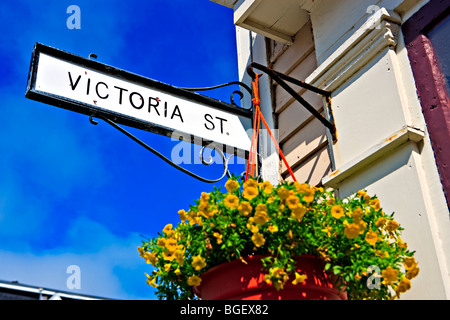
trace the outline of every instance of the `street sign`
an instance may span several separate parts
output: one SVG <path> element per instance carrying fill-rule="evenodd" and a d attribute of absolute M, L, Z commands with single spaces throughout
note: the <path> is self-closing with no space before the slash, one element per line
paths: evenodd
<path fill-rule="evenodd" d="M 27 86 L 26 97 L 30 99 L 91 116 L 101 115 L 119 124 L 185 140 L 190 136 L 191 142 L 207 146 L 215 144 L 227 151 L 239 153 L 249 151 L 251 142 L 249 136 L 252 125 L 252 112 L 211 98 L 138 75 L 51 47 L 36 42 L 33 51 Z"/>

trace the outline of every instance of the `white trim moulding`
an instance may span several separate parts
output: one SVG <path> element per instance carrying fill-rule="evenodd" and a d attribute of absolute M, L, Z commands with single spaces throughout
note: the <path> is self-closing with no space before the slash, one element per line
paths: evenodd
<path fill-rule="evenodd" d="M 389 137 L 385 139 L 359 156 L 341 167 L 322 179 L 322 183 L 327 187 L 337 188 L 343 181 L 371 164 L 378 159 L 396 149 L 407 142 L 412 142 L 417 143 L 423 140 L 425 135 L 423 131 L 412 127 L 406 126 Z"/>

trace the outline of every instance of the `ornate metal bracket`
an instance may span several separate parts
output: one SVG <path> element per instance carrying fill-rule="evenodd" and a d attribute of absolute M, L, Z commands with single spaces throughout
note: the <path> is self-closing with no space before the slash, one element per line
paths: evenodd
<path fill-rule="evenodd" d="M 192 92 L 201 91 L 207 91 L 233 85 L 238 85 L 242 87 L 244 89 L 252 96 L 252 91 L 250 87 L 244 83 L 239 81 L 235 81 L 223 84 L 209 87 L 197 88 L 179 88 L 188 91 L 194 91 Z M 234 95 L 237 94 L 240 96 L 241 101 L 244 97 L 244 93 L 240 90 L 236 90 L 231 93 L 230 98 L 230 102 L 233 106 L 237 107 L 241 107 L 236 104 L 236 103 L 234 99 Z M 252 110 L 252 106 L 249 108 L 242 108 L 248 110 Z"/>
<path fill-rule="evenodd" d="M 297 100 L 301 104 L 309 111 L 324 125 L 328 128 L 331 134 L 333 141 L 336 142 L 337 140 L 336 129 L 332 115 L 331 108 L 331 92 L 320 89 L 304 82 L 288 76 L 269 68 L 257 63 L 252 63 L 247 67 L 247 72 L 254 80 L 256 75 L 252 68 L 254 68 L 264 72 L 267 74 Z M 327 113 L 330 120 L 327 119 L 321 114 L 309 103 L 303 98 L 293 89 L 288 85 L 285 81 L 289 82 L 295 85 L 299 86 L 323 96 L 326 99 L 328 107 Z"/>
<path fill-rule="evenodd" d="M 97 125 L 98 123 L 93 117 L 101 119 L 113 127 L 133 140 L 146 149 L 151 152 L 170 165 L 188 175 L 196 179 L 206 183 L 215 183 L 221 180 L 226 176 L 231 177 L 228 165 L 231 158 L 236 155 L 231 155 L 227 157 L 225 155 L 218 147 L 214 150 L 219 153 L 223 161 L 224 170 L 222 175 L 217 179 L 212 180 L 204 178 L 176 164 L 172 161 L 160 153 L 126 130 L 117 124 L 113 121 L 103 116 L 94 114 L 90 116 L 89 120 L 93 125 Z M 204 145 L 199 153 L 200 161 L 205 165 L 210 165 L 214 162 L 211 157 L 206 161 L 203 154 L 206 147 Z"/>

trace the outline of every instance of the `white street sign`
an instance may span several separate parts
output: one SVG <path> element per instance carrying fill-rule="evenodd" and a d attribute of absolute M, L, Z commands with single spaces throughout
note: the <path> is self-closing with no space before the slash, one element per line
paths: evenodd
<path fill-rule="evenodd" d="M 174 132 L 191 135 L 193 141 L 200 141 L 204 145 L 215 143 L 238 150 L 249 151 L 250 147 L 251 112 L 217 100 L 146 78 L 62 51 L 36 43 L 33 55 L 26 97 L 89 115 L 101 114 L 118 123 L 170 136 Z"/>

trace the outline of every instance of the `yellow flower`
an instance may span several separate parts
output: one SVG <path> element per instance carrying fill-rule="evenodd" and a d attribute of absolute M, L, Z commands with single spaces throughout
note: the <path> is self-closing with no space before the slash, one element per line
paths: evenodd
<path fill-rule="evenodd" d="M 173 226 L 172 224 L 168 224 L 163 228 L 163 232 L 168 236 L 172 235 L 174 233 Z"/>
<path fill-rule="evenodd" d="M 385 282 L 389 284 L 393 282 L 397 281 L 399 272 L 398 270 L 391 267 L 387 267 L 386 269 L 382 271 L 382 276 Z"/>
<path fill-rule="evenodd" d="M 161 247 L 165 247 L 166 239 L 164 238 L 159 238 L 157 241 L 157 245 Z"/>
<path fill-rule="evenodd" d="M 366 235 L 365 240 L 370 244 L 374 246 L 379 239 L 378 237 L 378 233 L 373 231 L 369 231 Z"/>
<path fill-rule="evenodd" d="M 220 233 L 216 232 L 214 232 L 213 235 L 216 239 L 217 243 L 217 244 L 221 244 L 222 242 L 222 237 L 223 237 Z"/>
<path fill-rule="evenodd" d="M 414 257 L 406 257 L 404 260 L 404 265 L 406 270 L 409 270 L 415 267 L 417 264 Z"/>
<path fill-rule="evenodd" d="M 260 212 L 256 212 L 254 218 L 253 216 L 253 220 L 257 225 L 261 226 L 268 222 L 270 219 L 270 218 L 267 213 L 268 212 L 262 211 L 258 211 Z"/>
<path fill-rule="evenodd" d="M 299 284 L 303 283 L 307 278 L 307 275 L 300 275 L 299 273 L 295 272 L 295 278 L 292 282 L 292 284 L 296 285 Z"/>
<path fill-rule="evenodd" d="M 407 243 L 403 242 L 401 238 L 399 236 L 397 240 L 397 246 L 398 244 L 399 248 L 402 248 L 407 249 Z"/>
<path fill-rule="evenodd" d="M 304 183 L 305 184 L 301 184 L 300 187 L 297 188 L 297 191 L 302 194 L 304 194 L 303 196 L 303 200 L 309 203 L 310 201 L 311 203 L 314 199 L 315 193 L 315 189 L 311 188 L 308 184 Z"/>
<path fill-rule="evenodd" d="M 189 277 L 187 281 L 188 285 L 193 286 L 199 286 L 201 283 L 201 278 L 195 275 L 194 275 L 190 277 Z"/>
<path fill-rule="evenodd" d="M 411 283 L 409 279 L 407 278 L 403 278 L 400 282 L 398 286 L 397 287 L 396 292 L 399 293 L 403 293 L 405 292 L 411 288 Z"/>
<path fill-rule="evenodd" d="M 353 239 L 359 236 L 361 229 L 360 230 L 360 225 L 355 223 L 350 223 L 352 224 L 348 224 L 344 229 L 344 232 L 345 236 L 349 239 Z"/>
<path fill-rule="evenodd" d="M 164 270 L 167 272 L 170 270 L 171 264 L 165 264 L 164 266 Z"/>
<path fill-rule="evenodd" d="M 259 227 L 255 225 L 254 218 L 252 217 L 250 218 L 249 219 L 247 225 L 246 225 L 249 230 L 253 233 L 257 233 L 259 231 Z"/>
<path fill-rule="evenodd" d="M 259 192 L 257 187 L 253 187 L 249 186 L 250 187 L 245 188 L 243 192 L 243 197 L 246 199 L 251 201 L 253 198 L 257 197 Z"/>
<path fill-rule="evenodd" d="M 409 279 L 413 279 L 419 275 L 420 268 L 415 267 L 411 269 L 406 272 L 406 277 Z"/>
<path fill-rule="evenodd" d="M 278 230 L 279 230 L 277 226 L 271 225 L 266 229 L 270 232 L 273 233 L 278 232 Z"/>
<path fill-rule="evenodd" d="M 163 255 L 163 259 L 167 261 L 171 261 L 175 259 L 175 255 L 174 252 L 167 250 L 165 250 L 162 255 Z"/>
<path fill-rule="evenodd" d="M 157 255 L 158 254 L 154 253 L 147 252 L 143 254 L 145 255 L 143 256 L 147 264 L 151 264 L 155 266 L 158 260 Z"/>
<path fill-rule="evenodd" d="M 421 268 L 417 268 L 418 263 L 415 261 L 414 257 L 406 257 L 404 260 L 404 265 L 407 272 L 406 273 L 406 278 L 411 279 L 415 278 L 419 273 L 420 269 Z"/>
<path fill-rule="evenodd" d="M 144 257 L 145 251 L 143 247 L 138 247 L 137 249 L 139 253 L 140 258 L 141 257 Z"/>
<path fill-rule="evenodd" d="M 300 199 L 298 197 L 294 195 L 290 195 L 286 200 L 287 206 L 288 204 L 289 209 L 294 209 L 298 207 L 300 203 Z"/>
<path fill-rule="evenodd" d="M 243 185 L 244 189 L 249 187 L 258 188 L 258 181 L 250 178 L 250 180 L 249 178 L 246 182 L 245 181 Z"/>
<path fill-rule="evenodd" d="M 343 207 L 339 205 L 336 205 L 331 208 L 331 213 L 334 218 L 339 219 L 345 216 Z"/>
<path fill-rule="evenodd" d="M 205 192 L 202 192 L 201 195 L 200 199 L 201 203 L 208 203 L 209 199 L 209 194 Z"/>
<path fill-rule="evenodd" d="M 178 263 L 181 267 L 184 263 L 184 252 L 180 250 L 176 250 L 174 254 L 174 258 Z"/>
<path fill-rule="evenodd" d="M 250 203 L 246 201 L 242 201 L 238 208 L 239 212 L 243 214 L 245 216 L 249 215 L 252 211 L 253 208 L 252 207 Z"/>
<path fill-rule="evenodd" d="M 271 274 L 270 278 L 274 279 L 276 281 L 272 281 L 272 285 L 277 289 L 275 290 L 279 290 L 283 289 L 284 285 L 289 278 L 288 274 L 281 268 L 276 267 L 270 269 L 270 274 Z"/>
<path fill-rule="evenodd" d="M 172 238 L 170 238 L 165 242 L 165 246 L 167 250 L 171 252 L 175 252 L 177 248 L 177 244 L 178 245 L 176 240 Z"/>
<path fill-rule="evenodd" d="M 293 209 L 291 213 L 291 216 L 296 219 L 300 221 L 304 216 L 308 210 L 307 208 L 302 205 L 299 205 L 299 206 Z"/>
<path fill-rule="evenodd" d="M 255 212 L 260 212 L 262 211 L 267 212 L 267 206 L 264 204 L 258 204 L 255 209 Z"/>
<path fill-rule="evenodd" d="M 232 194 L 230 194 L 224 199 L 224 203 L 226 207 L 230 209 L 234 209 L 238 208 L 239 204 L 239 199 L 236 195 Z"/>
<path fill-rule="evenodd" d="M 192 265 L 196 271 L 200 271 L 202 269 L 206 266 L 205 258 L 204 258 L 199 255 L 193 257 Z"/>
<path fill-rule="evenodd" d="M 379 228 L 381 228 L 386 224 L 387 220 L 385 217 L 380 217 L 375 223 L 375 225 Z"/>
<path fill-rule="evenodd" d="M 294 194 L 294 192 L 293 191 L 288 189 L 284 187 L 280 187 L 279 189 L 278 187 L 277 193 L 281 200 L 286 200 L 289 196 Z"/>
<path fill-rule="evenodd" d="M 375 255 L 376 255 L 381 258 L 385 258 L 389 257 L 389 253 L 386 251 L 377 250 L 375 253 Z"/>
<path fill-rule="evenodd" d="M 356 208 L 358 209 L 353 210 L 352 214 L 351 214 L 353 218 L 354 222 L 358 223 L 358 221 L 359 223 L 364 215 L 364 211 L 360 208 Z"/>
<path fill-rule="evenodd" d="M 365 191 L 361 190 L 357 192 L 357 196 L 359 196 L 364 203 L 369 202 L 371 198 L 370 195 L 368 195 Z"/>
<path fill-rule="evenodd" d="M 147 278 L 146 283 L 151 286 L 156 288 L 159 286 L 156 283 L 156 278 L 157 277 L 153 278 L 146 273 L 145 274 Z"/>
<path fill-rule="evenodd" d="M 328 226 L 323 229 L 321 231 L 326 233 L 329 238 L 331 235 L 332 228 L 329 226 Z"/>
<path fill-rule="evenodd" d="M 380 210 L 381 207 L 379 199 L 373 199 L 369 201 L 369 206 L 376 210 L 376 211 Z"/>
<path fill-rule="evenodd" d="M 265 240 L 262 234 L 258 232 L 256 234 L 255 232 L 251 238 L 256 247 L 260 247 L 265 244 Z"/>
<path fill-rule="evenodd" d="M 399 223 L 394 220 L 389 220 L 386 225 L 385 228 L 386 231 L 390 232 L 394 231 L 399 228 Z"/>
<path fill-rule="evenodd" d="M 357 196 L 360 197 L 364 196 L 366 193 L 365 191 L 361 190 L 357 192 Z"/>
<path fill-rule="evenodd" d="M 272 283 L 271 279 L 270 274 L 265 274 L 264 276 L 264 280 L 267 284 L 271 285 Z"/>
<path fill-rule="evenodd" d="M 180 217 L 180 220 L 183 222 L 187 220 L 187 215 L 185 211 L 186 210 L 179 210 L 178 213 Z"/>
<path fill-rule="evenodd" d="M 225 185 L 225 187 L 229 193 L 232 193 L 240 187 L 238 182 L 235 180 L 228 180 Z"/>
<path fill-rule="evenodd" d="M 262 191 L 266 194 L 270 194 L 272 192 L 273 188 L 272 184 L 268 181 L 264 181 L 264 182 L 258 184 L 259 188 L 263 190 Z"/>

